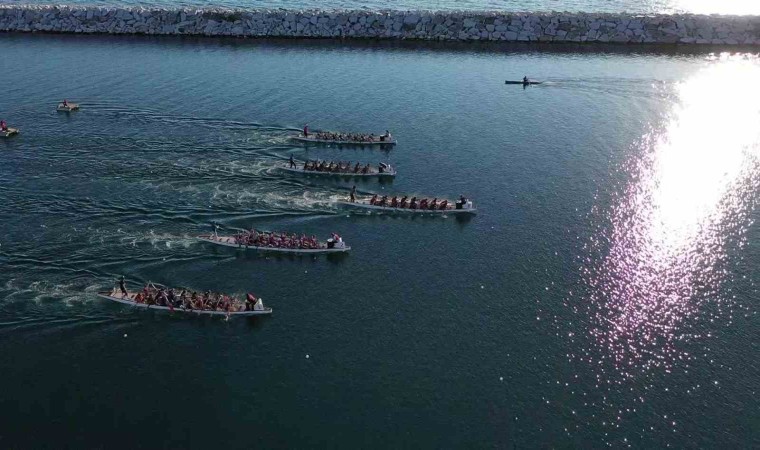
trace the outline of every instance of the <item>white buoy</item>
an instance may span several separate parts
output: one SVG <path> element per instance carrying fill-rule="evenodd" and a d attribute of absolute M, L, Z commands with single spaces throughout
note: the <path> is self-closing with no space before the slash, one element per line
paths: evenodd
<path fill-rule="evenodd" d="M 123 337 L 126 338 L 128 335 L 125 333 Z"/>
<path fill-rule="evenodd" d="M 309 359 L 310 357 L 310 355 L 308 354 L 306 354 L 306 359 Z"/>
<path fill-rule="evenodd" d="M 501 380 L 499 381 L 503 381 L 503 377 L 498 378 Z"/>

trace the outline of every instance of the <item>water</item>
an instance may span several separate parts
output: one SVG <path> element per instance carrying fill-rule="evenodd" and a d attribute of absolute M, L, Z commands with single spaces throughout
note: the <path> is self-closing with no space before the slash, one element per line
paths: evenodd
<path fill-rule="evenodd" d="M 737 15 L 760 14 L 760 3 L 753 0 L 724 0 L 719 2 L 712 0 L 644 0 L 640 1 L 624 0 L 439 0 L 376 0 L 368 1 L 346 0 L 258 0 L 254 1 L 236 0 L 216 0 L 212 3 L 202 0 L 154 0 L 150 1 L 134 0 L 68 0 L 63 4 L 76 5 L 167 7 L 201 7 L 218 6 L 236 8 L 332 9 L 407 10 L 425 9 L 430 10 L 485 10 L 516 11 L 544 11 L 625 12 L 649 14 L 656 13 L 739 14 Z M 4 0 L 3 3 L 18 4 L 50 4 L 50 0 Z"/>
<path fill-rule="evenodd" d="M 526 47 L 496 47 L 217 40 L 5 35 L 0 115 L 23 134 L 0 143 L 0 264 L 0 367 L 7 387 L 0 396 L 0 442 L 7 447 L 29 447 L 51 442 L 80 447 L 155 444 L 176 447 L 232 447 L 401 446 L 444 447 L 758 446 L 757 285 L 760 252 L 757 226 L 759 89 L 760 59 L 751 55 L 680 54 L 584 47 L 559 53 L 531 51 Z M 286 176 L 271 169 L 291 156 L 391 162 L 400 170 L 395 182 L 360 181 L 358 191 L 473 197 L 480 212 L 470 220 L 349 215 L 333 202 L 348 193 L 350 182 Z M 239 293 L 253 290 L 275 309 L 273 317 L 250 320 L 180 317 L 129 309 L 94 296 L 122 273 L 135 285 L 146 281 Z M 252 226 L 325 235 L 337 230 L 355 249 L 339 258 L 263 256 L 200 244 L 192 238 L 215 222 L 228 231 Z M 401 143 L 390 152 L 365 149 L 304 149 L 287 139 L 307 120 L 313 129 L 393 131 Z M 502 83 L 526 75 L 551 82 L 527 89 Z M 62 97 L 82 104 L 78 113 L 58 114 L 53 108 Z"/>

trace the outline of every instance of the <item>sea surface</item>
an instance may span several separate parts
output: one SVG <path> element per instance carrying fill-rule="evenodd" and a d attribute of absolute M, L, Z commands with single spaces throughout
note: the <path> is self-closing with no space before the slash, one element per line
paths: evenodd
<path fill-rule="evenodd" d="M 212 2 L 201 0 L 153 0 L 149 1 L 135 0 L 68 0 L 64 2 L 52 2 L 48 0 L 2 0 L 0 3 L 13 4 L 56 4 L 134 7 L 206 7 L 251 8 L 316 9 L 419 10 L 473 10 L 478 11 L 489 10 L 529 12 L 543 11 L 602 12 L 618 13 L 623 12 L 651 14 L 656 13 L 672 14 L 677 13 L 756 15 L 760 13 L 760 2 L 753 0 L 604 0 L 372 0 L 368 1 L 344 0 L 216 0 Z"/>
<path fill-rule="evenodd" d="M 20 136 L 0 141 L 0 297 L 0 446 L 7 448 L 59 447 L 278 447 L 439 448 L 760 447 L 758 286 L 760 254 L 757 202 L 760 183 L 760 59 L 754 54 L 676 53 L 649 47 L 535 47 L 32 35 L 2 35 L 0 117 L 22 130 Z M 404 193 L 432 197 L 470 196 L 479 210 L 473 218 L 355 215 L 335 204 L 347 196 L 353 182 L 289 175 L 276 168 L 294 157 L 392 163 L 400 172 L 394 181 L 356 181 L 360 195 Z M 133 290 L 147 282 L 261 296 L 275 311 L 271 317 L 229 320 L 136 310 L 95 297 L 123 274 Z M 327 236 L 337 231 L 354 249 L 340 258 L 269 256 L 199 243 L 193 236 L 210 231 L 216 222 L 224 234 L 251 227 Z M 313 129 L 378 132 L 390 129 L 400 141 L 394 150 L 306 148 L 290 140 L 306 122 Z M 528 89 L 503 83 L 526 75 L 548 82 Z M 64 98 L 82 105 L 78 113 L 57 113 L 54 106 Z"/>

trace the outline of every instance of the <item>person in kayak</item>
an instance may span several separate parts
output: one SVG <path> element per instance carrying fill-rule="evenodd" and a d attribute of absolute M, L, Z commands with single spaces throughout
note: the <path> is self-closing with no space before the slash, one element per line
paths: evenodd
<path fill-rule="evenodd" d="M 66 99 L 64 99 L 62 103 L 63 107 L 68 107 L 68 104 Z"/>
<path fill-rule="evenodd" d="M 124 297 L 128 296 L 128 292 L 125 286 L 125 277 L 122 275 L 119 281 L 119 285 L 122 296 L 123 297 Z"/>
<path fill-rule="evenodd" d="M 355 185 L 351 188 L 350 195 L 350 201 L 351 203 L 355 203 L 356 201 L 356 187 Z"/>
<path fill-rule="evenodd" d="M 529 84 L 529 80 L 527 76 L 524 76 L 523 79 L 523 84 Z"/>
<path fill-rule="evenodd" d="M 291 154 L 289 160 L 290 168 L 297 168 L 296 164 L 292 155 Z"/>

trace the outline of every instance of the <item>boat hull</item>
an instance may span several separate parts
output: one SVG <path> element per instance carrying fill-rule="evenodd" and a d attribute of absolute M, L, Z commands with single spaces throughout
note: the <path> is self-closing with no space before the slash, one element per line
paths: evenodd
<path fill-rule="evenodd" d="M 62 112 L 68 112 L 75 111 L 79 109 L 79 105 L 77 104 L 72 103 L 68 103 L 68 106 L 63 106 L 63 104 L 59 104 L 57 107 L 57 111 Z"/>
<path fill-rule="evenodd" d="M 476 208 L 473 207 L 464 209 L 459 209 L 453 208 L 442 210 L 417 209 L 385 207 L 381 206 L 370 205 L 366 203 L 342 201 L 339 201 L 338 204 L 351 207 L 387 213 L 400 214 L 439 214 L 443 215 L 452 214 L 472 214 L 476 213 Z"/>
<path fill-rule="evenodd" d="M 177 308 L 171 308 L 164 306 L 152 305 L 148 305 L 144 303 L 137 303 L 133 300 L 136 293 L 130 293 L 127 297 L 123 297 L 119 294 L 114 295 L 114 292 L 105 292 L 97 292 L 98 296 L 115 302 L 131 306 L 136 308 L 174 312 L 202 315 L 229 316 L 245 316 L 268 315 L 272 313 L 272 308 L 266 307 L 262 310 L 225 312 L 227 311 L 218 311 Z"/>
<path fill-rule="evenodd" d="M 211 244 L 248 250 L 254 250 L 264 252 L 296 254 L 315 254 L 338 253 L 348 252 L 352 248 L 346 245 L 346 246 L 338 248 L 300 249 L 272 247 L 268 247 L 248 246 L 236 243 L 233 237 L 227 237 L 221 236 L 215 237 L 212 235 L 201 235 L 196 238 L 200 240 Z"/>
<path fill-rule="evenodd" d="M 519 81 L 507 80 L 506 79 L 505 84 L 512 85 L 535 85 L 542 84 L 542 82 L 540 81 L 529 81 L 526 83 L 527 82 Z"/>
<path fill-rule="evenodd" d="M 10 137 L 19 134 L 19 129 L 15 128 L 11 128 L 9 127 L 8 129 L 4 131 L 0 131 L 0 137 Z"/>
<path fill-rule="evenodd" d="M 365 174 L 361 173 L 345 172 L 326 172 L 306 170 L 296 168 L 284 167 L 280 167 L 281 170 L 293 173 L 298 173 L 306 175 L 326 176 L 341 177 L 366 177 L 364 178 L 373 177 L 395 177 L 397 173 L 394 169 L 388 172 L 381 173 L 377 172 L 373 172 Z"/>
<path fill-rule="evenodd" d="M 291 139 L 302 142 L 323 145 L 366 146 L 373 146 L 396 145 L 397 141 L 393 139 L 386 141 L 372 141 L 368 142 L 364 141 L 346 141 L 324 140 L 302 137 L 304 136 L 296 136 Z"/>

